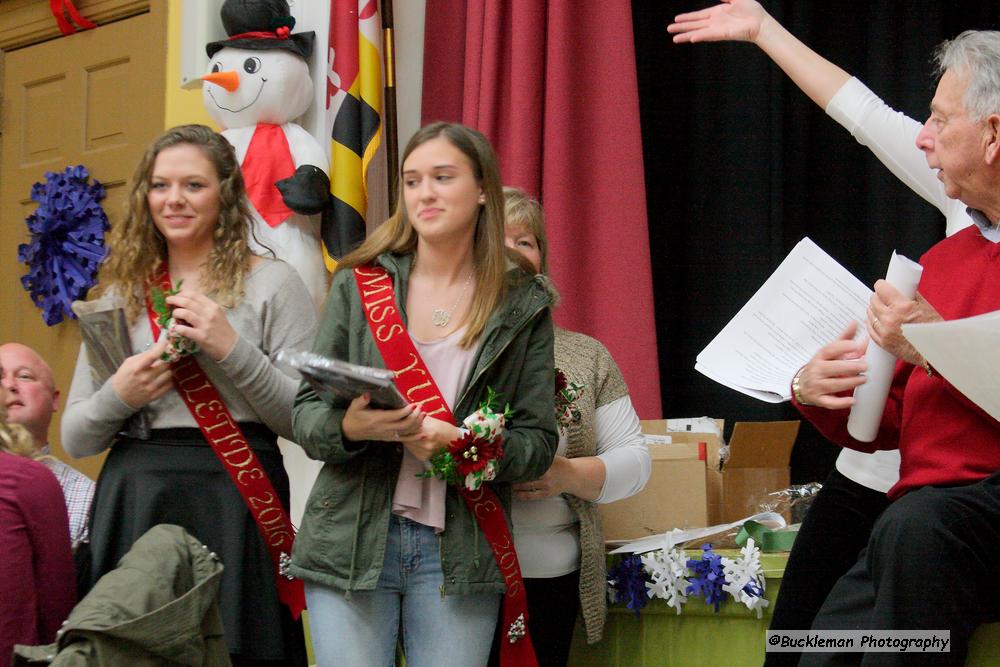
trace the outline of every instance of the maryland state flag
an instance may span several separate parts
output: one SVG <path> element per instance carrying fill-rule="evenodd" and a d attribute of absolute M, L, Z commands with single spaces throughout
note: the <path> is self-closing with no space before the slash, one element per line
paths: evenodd
<path fill-rule="evenodd" d="M 377 0 L 331 0 L 328 61 L 330 65 L 327 90 L 327 125 L 331 139 L 331 190 L 333 198 L 332 216 L 325 215 L 321 227 L 326 265 L 331 272 L 335 267 L 335 259 L 349 252 L 365 238 L 369 196 L 369 177 L 376 181 L 375 171 L 382 172 L 384 181 L 384 164 L 380 165 L 377 156 L 384 158 L 384 151 L 380 151 L 382 134 L 382 94 L 383 88 L 380 21 Z M 375 189 L 382 192 L 385 186 Z"/>

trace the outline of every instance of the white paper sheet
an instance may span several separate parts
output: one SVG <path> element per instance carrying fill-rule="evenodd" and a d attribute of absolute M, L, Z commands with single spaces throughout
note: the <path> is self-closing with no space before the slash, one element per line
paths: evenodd
<path fill-rule="evenodd" d="M 659 549 L 669 550 L 678 544 L 728 531 L 741 525 L 747 521 L 753 520 L 773 530 L 786 527 L 786 522 L 780 514 L 773 512 L 762 512 L 731 523 L 712 526 L 703 528 L 683 530 L 676 528 L 666 533 L 650 536 L 626 543 L 610 552 L 611 554 L 624 553 L 643 553 Z"/>
<path fill-rule="evenodd" d="M 967 397 L 981 407 L 994 418 L 1000 420 L 1000 318 L 1000 310 L 973 317 L 941 322 L 902 325 L 903 334 L 934 369 Z M 918 368 L 913 372 L 923 372 Z"/>
<path fill-rule="evenodd" d="M 856 402 L 851 409 L 848 420 L 847 429 L 851 436 L 860 442 L 872 442 L 877 435 L 891 383 L 897 359 L 894 355 L 870 341 L 865 356 L 867 381 L 855 389 L 853 396 Z M 894 252 L 891 257 L 885 280 L 894 287 L 907 299 L 912 299 L 916 292 L 923 268 L 920 264 Z"/>
<path fill-rule="evenodd" d="M 759 290 L 697 357 L 695 369 L 723 385 L 759 399 L 775 403 L 790 400 L 790 384 L 793 376 L 821 347 L 838 337 L 851 320 L 859 321 L 859 336 L 864 330 L 865 313 L 872 291 L 809 239 L 803 238 Z"/>

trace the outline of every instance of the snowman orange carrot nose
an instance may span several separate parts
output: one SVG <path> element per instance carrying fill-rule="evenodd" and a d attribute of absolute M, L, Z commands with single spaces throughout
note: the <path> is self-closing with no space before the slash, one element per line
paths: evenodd
<path fill-rule="evenodd" d="M 202 80 L 221 86 L 231 93 L 239 88 L 239 75 L 234 71 L 220 71 L 206 74 L 201 77 Z"/>

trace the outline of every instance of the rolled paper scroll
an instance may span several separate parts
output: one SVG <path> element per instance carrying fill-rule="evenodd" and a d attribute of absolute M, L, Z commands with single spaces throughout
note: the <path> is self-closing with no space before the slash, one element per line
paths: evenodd
<path fill-rule="evenodd" d="M 849 434 L 855 439 L 862 442 L 872 442 L 877 435 L 891 383 L 896 361 L 896 357 L 870 341 L 864 358 L 867 365 L 866 382 L 855 389 L 854 394 L 855 402 L 851 409 L 847 426 Z M 886 281 L 898 290 L 905 298 L 913 299 L 924 267 L 909 259 L 893 252 L 886 275 Z"/>

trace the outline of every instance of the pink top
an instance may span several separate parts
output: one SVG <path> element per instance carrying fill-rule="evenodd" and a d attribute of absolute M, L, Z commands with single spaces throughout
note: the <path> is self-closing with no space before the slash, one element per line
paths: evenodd
<path fill-rule="evenodd" d="M 425 469 L 425 464 L 420 461 L 405 449 L 393 499 L 393 512 L 416 522 L 433 527 L 439 534 L 445 527 L 445 507 L 446 485 L 440 479 L 416 477 Z M 449 408 L 453 409 L 460 389 L 464 386 L 478 349 L 478 344 L 468 349 L 461 346 L 460 342 L 465 330 L 465 326 L 438 340 L 424 342 L 410 336 L 418 352 L 423 359 Z M 456 419 L 464 419 L 466 415 L 455 415 Z"/>

